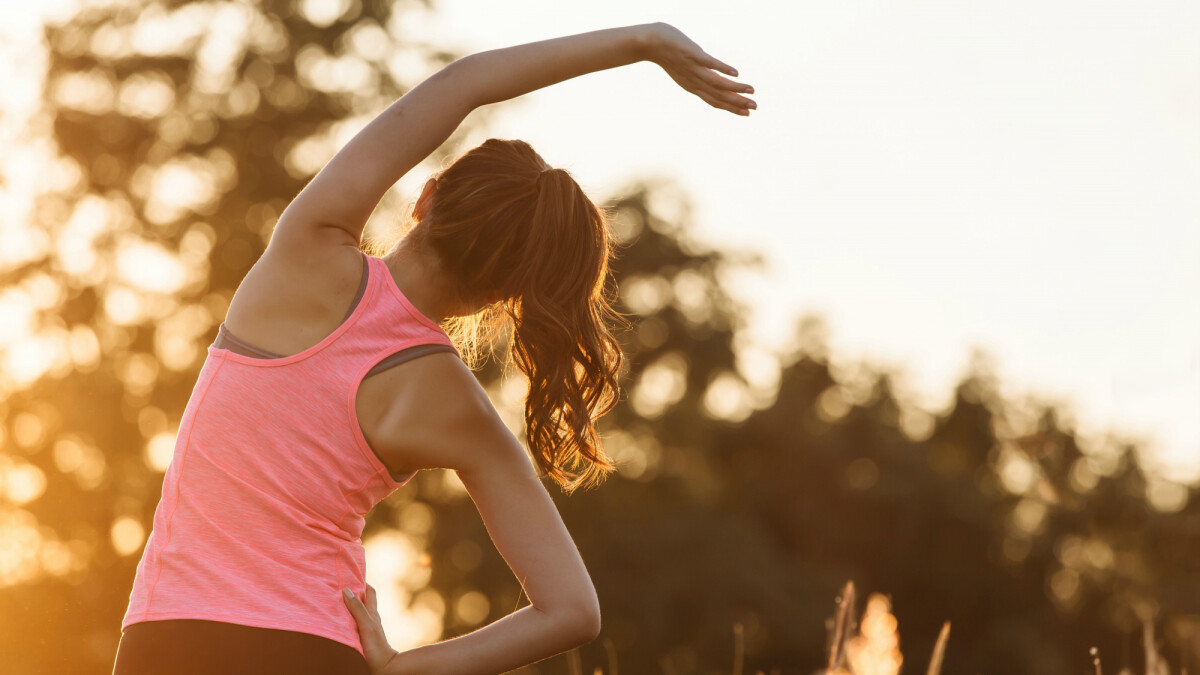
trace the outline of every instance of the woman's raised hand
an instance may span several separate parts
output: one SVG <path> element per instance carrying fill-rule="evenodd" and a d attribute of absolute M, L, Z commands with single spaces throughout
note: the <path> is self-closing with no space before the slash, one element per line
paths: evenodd
<path fill-rule="evenodd" d="M 376 593 L 374 588 L 368 584 L 366 588 L 366 605 L 346 589 L 343 589 L 343 599 L 355 619 L 364 655 L 371 675 L 381 675 L 386 672 L 388 664 L 399 654 L 389 646 L 378 611 Z"/>
<path fill-rule="evenodd" d="M 676 83 L 714 107 L 747 116 L 750 110 L 757 107 L 756 103 L 740 93 L 753 93 L 753 87 L 727 79 L 713 71 L 720 71 L 734 77 L 738 76 L 736 69 L 710 55 L 682 32 L 669 24 L 660 22 L 652 25 L 647 50 L 647 58 L 661 66 Z"/>

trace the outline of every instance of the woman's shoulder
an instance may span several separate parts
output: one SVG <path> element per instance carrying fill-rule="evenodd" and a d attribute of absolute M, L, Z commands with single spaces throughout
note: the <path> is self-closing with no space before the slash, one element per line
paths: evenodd
<path fill-rule="evenodd" d="M 377 375 L 363 384 L 374 388 L 373 395 L 385 397 L 386 406 L 381 412 L 375 425 L 374 447 L 398 466 L 407 467 L 411 470 L 438 468 L 461 469 L 470 465 L 482 446 L 505 442 L 504 435 L 512 436 L 487 393 L 473 373 L 457 354 L 443 351 L 427 354 Z"/>
<path fill-rule="evenodd" d="M 337 329 L 345 317 L 345 310 L 354 300 L 364 272 L 362 253 L 350 246 L 331 246 L 315 258 L 269 247 L 252 267 L 239 285 L 229 306 L 225 321 L 227 328 L 241 338 L 266 350 L 281 354 L 297 353 L 315 344 Z"/>

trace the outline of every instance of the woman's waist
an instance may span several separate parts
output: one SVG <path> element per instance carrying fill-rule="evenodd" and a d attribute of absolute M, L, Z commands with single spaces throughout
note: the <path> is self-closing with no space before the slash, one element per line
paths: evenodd
<path fill-rule="evenodd" d="M 153 577 L 156 583 L 178 583 L 201 586 L 224 587 L 234 583 L 249 584 L 279 592 L 310 587 L 314 583 L 338 583 L 340 578 L 365 574 L 365 551 L 360 541 L 349 539 L 343 534 L 296 525 L 286 529 L 238 526 L 222 527 L 185 527 L 176 517 L 165 531 L 153 530 L 148 540 L 138 572 L 139 576 Z"/>
<path fill-rule="evenodd" d="M 161 619 L 130 624 L 122 633 L 114 668 L 114 675 L 138 674 L 149 670 L 181 673 L 222 673 L 226 675 L 270 675 L 274 673 L 293 675 L 302 672 L 317 672 L 368 675 L 368 669 L 361 653 L 353 645 L 325 636 L 302 631 L 268 628 L 207 619 Z"/>
<path fill-rule="evenodd" d="M 164 479 L 163 496 L 156 508 L 154 519 L 154 531 L 170 531 L 171 540 L 181 535 L 198 540 L 228 540 L 230 546 L 272 547 L 285 545 L 312 548 L 332 547 L 337 539 L 342 544 L 358 544 L 365 522 L 365 514 L 355 507 L 362 506 L 340 495 L 304 489 L 299 485 L 280 487 L 268 481 L 245 476 L 233 468 L 214 466 L 200 453 L 188 458 L 190 465 L 187 471 Z"/>
<path fill-rule="evenodd" d="M 168 552 L 160 561 L 139 566 L 121 627 L 140 622 L 173 619 L 201 619 L 316 634 L 358 647 L 355 624 L 342 599 L 341 588 L 348 587 L 358 592 L 365 588 L 365 570 L 348 555 L 330 555 L 309 565 L 298 565 L 292 560 L 261 560 L 252 565 L 231 565 L 197 556 L 172 555 Z"/>
<path fill-rule="evenodd" d="M 352 663 L 362 663 L 361 646 L 352 620 L 349 629 L 341 622 L 321 624 L 299 617 L 238 615 L 233 613 L 175 612 L 160 610 L 143 619 L 129 619 L 122 623 L 121 651 L 129 650 L 143 652 L 149 649 L 165 653 L 183 653 L 191 649 L 208 656 L 218 653 L 231 655 L 243 652 L 261 657 L 268 655 L 302 654 L 319 659 L 337 658 Z"/>

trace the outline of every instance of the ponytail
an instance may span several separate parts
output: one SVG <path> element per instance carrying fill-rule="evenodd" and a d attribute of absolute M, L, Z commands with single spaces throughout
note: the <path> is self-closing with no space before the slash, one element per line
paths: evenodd
<path fill-rule="evenodd" d="M 511 323 L 511 335 L 502 362 L 515 365 L 530 382 L 523 413 L 528 444 L 536 465 L 568 494 L 580 487 L 598 486 L 616 467 L 602 449 L 595 421 L 615 408 L 620 395 L 619 380 L 624 357 L 608 323 L 625 324 L 624 318 L 613 309 L 614 288 L 609 288 L 609 264 L 613 248 L 608 219 L 565 169 L 551 168 L 525 142 L 490 139 L 441 172 L 421 236 L 437 254 L 464 299 L 497 296 L 503 299 L 472 316 L 452 318 L 448 332 L 472 368 L 481 355 L 479 344 L 485 337 L 492 345 L 503 323 Z"/>

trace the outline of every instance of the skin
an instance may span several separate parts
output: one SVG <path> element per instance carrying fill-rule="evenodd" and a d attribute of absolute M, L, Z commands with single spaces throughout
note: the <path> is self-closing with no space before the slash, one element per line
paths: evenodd
<path fill-rule="evenodd" d="M 365 222 L 387 189 L 443 143 L 474 108 L 514 97 L 583 74 L 646 60 L 659 64 L 675 82 L 713 107 L 744 116 L 757 105 L 743 95 L 753 89 L 720 76 L 714 69 L 736 76 L 734 68 L 710 56 L 675 27 L 657 23 L 601 30 L 469 55 L 440 70 L 386 109 L 347 144 L 296 197 L 281 216 L 267 248 L 237 290 L 224 321 L 231 332 L 257 346 L 281 354 L 295 354 L 321 341 L 339 326 L 356 293 L 362 274 L 359 244 Z M 399 653 L 386 641 L 372 588 L 353 589 L 343 600 L 356 621 L 371 674 L 457 673 L 502 673 L 592 641 L 600 631 L 600 605 L 586 568 L 528 454 L 501 419 L 472 372 L 454 354 L 434 353 L 405 363 L 363 381 L 356 399 L 357 419 L 368 442 L 395 476 L 426 468 L 455 470 L 477 508 L 494 544 L 522 584 L 531 604 L 469 634 Z M 446 317 L 473 313 L 495 297 L 459 301 L 435 258 L 406 238 L 383 258 L 396 285 L 420 312 L 437 323 Z M 418 221 L 427 215 L 435 183 L 427 182 L 413 212 Z"/>

